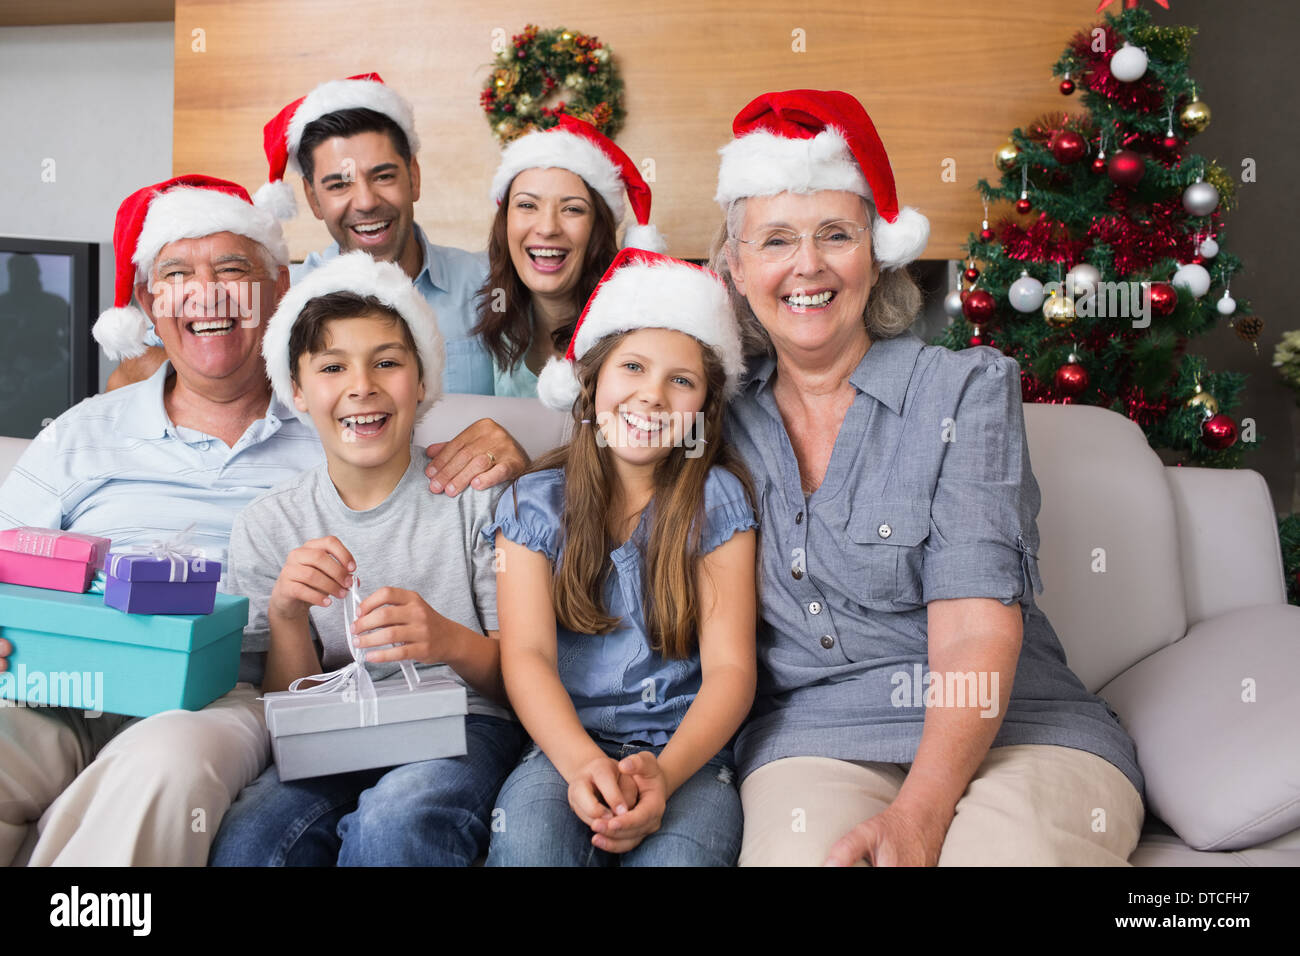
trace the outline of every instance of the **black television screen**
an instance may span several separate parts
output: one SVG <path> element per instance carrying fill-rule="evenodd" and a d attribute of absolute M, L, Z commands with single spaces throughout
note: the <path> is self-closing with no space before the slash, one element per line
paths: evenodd
<path fill-rule="evenodd" d="M 0 434 L 31 439 L 48 422 L 98 389 L 98 349 L 89 331 L 98 306 L 98 247 L 96 243 L 0 237 Z"/>

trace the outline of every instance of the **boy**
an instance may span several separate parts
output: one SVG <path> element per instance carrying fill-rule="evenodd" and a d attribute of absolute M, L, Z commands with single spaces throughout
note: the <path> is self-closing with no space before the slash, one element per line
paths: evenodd
<path fill-rule="evenodd" d="M 492 550 L 480 543 L 481 529 L 491 522 L 495 495 L 470 488 L 455 499 L 428 495 L 423 451 L 411 445 L 416 420 L 439 398 L 444 351 L 433 312 L 399 267 L 358 252 L 340 256 L 291 288 L 270 320 L 262 349 L 275 393 L 311 418 L 326 452 L 326 463 L 256 498 L 235 520 L 229 555 L 229 590 L 251 600 L 244 652 L 265 652 L 263 692 L 283 690 L 295 679 L 336 669 L 352 660 L 348 639 L 361 648 L 394 645 L 365 655 L 375 680 L 396 674 L 399 659 L 413 659 L 422 673 L 456 679 L 467 687 L 466 756 L 283 783 L 272 765 L 235 801 L 215 839 L 211 863 L 221 865 L 468 865 L 486 851 L 494 797 L 520 753 L 525 736 L 508 711 L 500 673 Z M 345 634 L 343 599 L 356 574 L 370 594 L 360 605 L 352 635 Z"/>

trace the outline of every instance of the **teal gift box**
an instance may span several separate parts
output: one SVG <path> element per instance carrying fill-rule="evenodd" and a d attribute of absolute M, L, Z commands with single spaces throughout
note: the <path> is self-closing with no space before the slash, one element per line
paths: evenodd
<path fill-rule="evenodd" d="M 198 710 L 233 689 L 238 676 L 243 628 L 248 618 L 248 599 L 219 593 L 211 615 L 129 615 L 105 605 L 102 593 L 79 594 L 0 583 L 0 636 L 12 642 L 8 671 L 0 673 L 0 696 L 30 706 L 51 705 L 143 717 L 171 709 Z"/>

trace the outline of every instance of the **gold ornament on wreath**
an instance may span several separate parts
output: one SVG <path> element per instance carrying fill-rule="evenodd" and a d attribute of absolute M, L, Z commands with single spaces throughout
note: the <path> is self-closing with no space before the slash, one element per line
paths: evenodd
<path fill-rule="evenodd" d="M 509 47 L 497 55 L 490 74 L 480 94 L 480 103 L 496 139 L 503 145 L 527 132 L 556 126 L 562 113 L 581 119 L 612 139 L 621 127 L 626 115 L 623 103 L 623 85 L 610 50 L 596 37 L 565 28 L 545 30 L 529 24 L 522 33 L 513 36 Z"/>

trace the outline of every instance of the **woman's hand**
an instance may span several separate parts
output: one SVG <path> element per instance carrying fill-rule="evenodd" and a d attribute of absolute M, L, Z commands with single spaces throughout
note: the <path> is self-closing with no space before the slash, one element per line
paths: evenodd
<path fill-rule="evenodd" d="M 568 799 L 571 808 L 586 825 L 593 828 L 597 821 L 613 816 L 625 814 L 637 803 L 637 785 L 629 778 L 619 773 L 619 762 L 603 754 L 583 765 L 569 781 Z"/>
<path fill-rule="evenodd" d="M 625 814 L 596 819 L 591 825 L 595 833 L 592 842 L 599 849 L 614 853 L 624 853 L 639 845 L 642 840 L 659 829 L 666 808 L 667 782 L 659 762 L 653 753 L 645 751 L 631 755 L 616 765 L 623 781 L 633 781 L 636 793 L 635 805 Z"/>
<path fill-rule="evenodd" d="M 449 441 L 430 444 L 426 449 L 426 455 L 432 460 L 426 469 L 430 490 L 434 494 L 445 493 L 453 497 L 468 486 L 483 490 L 516 477 L 528 466 L 528 457 L 521 446 L 495 421 L 485 418 L 475 422 Z"/>
<path fill-rule="evenodd" d="M 931 816 L 914 811 L 896 801 L 883 811 L 857 825 L 832 846 L 826 862 L 826 866 L 850 866 L 863 859 L 873 866 L 936 866 L 948 827 Z"/>

